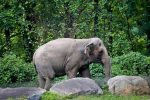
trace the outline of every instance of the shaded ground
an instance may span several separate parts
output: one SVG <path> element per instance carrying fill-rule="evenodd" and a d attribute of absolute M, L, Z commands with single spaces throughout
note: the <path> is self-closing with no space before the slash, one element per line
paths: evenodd
<path fill-rule="evenodd" d="M 2 83 L 1 88 L 12 87 L 12 88 L 17 87 L 38 87 L 38 81 L 36 80 L 28 82 L 17 83 L 7 84 L 8 85 L 3 84 Z"/>

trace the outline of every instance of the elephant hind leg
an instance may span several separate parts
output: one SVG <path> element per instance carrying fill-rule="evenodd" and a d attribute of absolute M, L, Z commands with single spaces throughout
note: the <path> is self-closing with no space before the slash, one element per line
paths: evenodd
<path fill-rule="evenodd" d="M 45 85 L 44 89 L 48 91 L 49 91 L 49 90 L 52 85 L 51 86 L 51 82 L 50 77 L 49 79 L 47 76 Z"/>
<path fill-rule="evenodd" d="M 51 84 L 51 79 L 47 77 L 45 78 L 42 77 L 38 75 L 40 88 L 44 89 L 48 91 L 52 85 Z"/>
<path fill-rule="evenodd" d="M 53 80 L 55 76 L 55 73 L 53 69 L 51 68 L 53 67 L 49 67 L 48 69 L 47 67 L 47 77 L 45 77 L 45 82 L 46 80 L 44 89 L 48 91 L 49 91 L 50 87 L 51 89 L 52 83 L 51 85 L 51 80 Z"/>
<path fill-rule="evenodd" d="M 44 89 L 46 81 L 42 76 L 38 75 L 39 84 L 40 88 Z"/>
<path fill-rule="evenodd" d="M 78 71 L 77 67 L 73 67 L 72 69 L 66 69 L 66 73 L 69 79 L 74 78 L 77 76 L 77 69 Z"/>

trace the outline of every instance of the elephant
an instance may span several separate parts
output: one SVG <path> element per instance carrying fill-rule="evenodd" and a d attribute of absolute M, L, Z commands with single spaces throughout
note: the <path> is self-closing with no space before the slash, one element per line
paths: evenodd
<path fill-rule="evenodd" d="M 111 65 L 110 56 L 109 56 L 106 48 L 103 43 L 103 42 L 100 38 L 96 37 L 93 38 L 83 39 L 64 38 L 60 38 L 55 40 L 50 41 L 47 43 L 39 47 L 35 52 L 33 56 L 33 62 L 35 67 L 38 74 L 38 76 L 39 86 L 44 89 L 49 90 L 52 85 L 51 84 L 51 80 L 58 76 L 67 75 L 68 78 L 73 78 L 77 77 L 78 72 L 80 76 L 83 77 L 91 77 L 90 74 L 89 65 L 92 63 L 99 63 L 103 65 L 105 67 L 103 67 L 105 75 L 105 80 L 107 81 L 111 76 Z"/>

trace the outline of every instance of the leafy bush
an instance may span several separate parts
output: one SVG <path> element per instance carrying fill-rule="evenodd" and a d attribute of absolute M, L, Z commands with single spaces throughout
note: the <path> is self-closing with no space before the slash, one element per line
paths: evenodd
<path fill-rule="evenodd" d="M 27 63 L 18 57 L 14 54 L 7 54 L 6 56 L 5 54 L 3 58 L 0 58 L 0 84 L 5 84 L 17 82 L 21 82 L 30 81 L 35 79 L 35 74 L 36 76 L 35 70 L 31 63 Z"/>
<path fill-rule="evenodd" d="M 144 95 L 140 96 L 139 94 L 139 96 L 135 95 L 124 96 L 109 94 L 111 93 L 107 91 L 102 95 L 88 95 L 74 96 L 61 96 L 57 94 L 49 92 L 45 92 L 42 96 L 41 100 L 148 100 L 149 96 L 148 95 Z"/>
<path fill-rule="evenodd" d="M 45 92 L 42 96 L 41 100 L 65 100 L 68 99 L 66 100 L 73 98 L 73 96 L 62 96 L 55 93 L 49 92 Z"/>
<path fill-rule="evenodd" d="M 102 65 L 98 64 L 91 64 L 90 67 L 90 72 L 92 76 L 92 77 L 96 78 L 97 77 L 104 77 L 104 74 Z"/>
<path fill-rule="evenodd" d="M 137 75 L 146 76 L 150 75 L 150 57 L 145 56 L 138 52 L 130 52 L 130 53 L 122 55 L 123 56 L 119 56 L 112 58 L 112 76 L 121 75 Z M 91 64 L 90 67 L 90 72 L 92 76 L 92 77 L 96 78 L 99 77 L 97 78 L 102 77 L 102 78 L 104 77 L 103 66 L 102 66 L 99 64 Z"/>
<path fill-rule="evenodd" d="M 112 63 L 112 72 L 113 76 L 120 75 L 141 75 L 145 76 L 150 75 L 150 57 L 145 56 L 141 54 L 138 52 L 130 52 L 130 53 L 122 55 L 123 56 L 120 56 L 113 58 Z"/>

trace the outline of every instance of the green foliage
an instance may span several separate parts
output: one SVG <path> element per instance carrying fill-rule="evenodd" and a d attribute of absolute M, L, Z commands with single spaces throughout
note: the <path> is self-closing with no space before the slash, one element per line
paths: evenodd
<path fill-rule="evenodd" d="M 63 76 L 55 77 L 53 81 L 54 84 L 62 81 L 63 80 L 67 80 L 68 79 L 67 75 L 65 75 Z"/>
<path fill-rule="evenodd" d="M 130 41 L 128 41 L 127 36 L 124 32 L 125 31 L 118 31 L 118 33 L 111 33 L 112 36 L 115 41 L 112 43 L 112 51 L 111 55 L 114 56 L 120 55 L 128 53 L 129 50 L 131 50 Z"/>
<path fill-rule="evenodd" d="M 102 65 L 98 64 L 91 64 L 90 67 L 90 72 L 93 78 L 94 77 L 95 78 L 100 77 L 104 77 L 103 69 Z"/>
<path fill-rule="evenodd" d="M 17 98 L 17 100 L 27 100 L 28 97 L 24 96 L 20 96 L 22 97 Z M 9 98 L 6 100 L 16 100 L 16 98 Z"/>
<path fill-rule="evenodd" d="M 45 92 L 42 96 L 41 100 L 62 100 L 71 99 L 73 97 L 69 96 L 61 96 L 55 93 L 51 92 Z"/>
<path fill-rule="evenodd" d="M 149 96 L 138 96 L 134 95 L 126 96 L 121 96 L 109 94 L 108 93 L 106 94 L 98 96 L 94 95 L 78 96 L 77 98 L 73 99 L 74 100 L 145 100 L 149 99 Z"/>
<path fill-rule="evenodd" d="M 143 95 L 145 96 L 138 96 L 134 95 L 124 96 L 115 95 L 108 93 L 108 92 L 103 95 L 88 95 L 78 96 L 74 96 L 64 97 L 57 94 L 51 93 L 52 92 L 47 92 L 42 95 L 42 99 L 40 100 L 146 100 L 150 97 L 148 96 Z"/>
<path fill-rule="evenodd" d="M 120 75 L 139 75 L 146 76 L 150 75 L 150 58 L 145 56 L 140 53 L 136 52 L 130 52 L 130 53 L 122 55 L 123 56 L 119 56 L 112 59 L 112 74 L 113 76 Z"/>
<path fill-rule="evenodd" d="M 117 59 L 116 56 L 120 56 L 126 54 L 130 51 L 139 52 L 146 55 L 148 51 L 150 51 L 149 44 L 150 38 L 149 33 L 150 27 L 149 6 L 150 2 L 145 0 L 131 0 L 133 1 L 127 0 L 122 1 L 114 0 L 99 0 L 97 10 L 94 6 L 94 1 L 88 0 L 79 0 L 75 1 L 65 0 L 66 1 L 58 0 L 37 0 L 39 1 L 31 0 L 1 0 L 0 3 L 0 57 L 5 57 L 5 58 L 0 58 L 2 61 L 6 58 L 6 53 L 12 51 L 15 55 L 19 56 L 18 58 L 23 60 L 21 62 L 25 60 L 29 62 L 32 60 L 32 56 L 36 48 L 41 45 L 53 39 L 63 37 L 65 33 L 72 34 L 76 36 L 76 38 L 89 38 L 95 36 L 94 29 L 95 29 L 94 20 L 95 15 L 97 14 L 98 18 L 96 27 L 98 28 L 98 32 L 96 34 L 97 37 L 101 38 L 106 46 L 111 57 L 116 57 L 113 59 Z M 91 72 L 93 77 L 103 77 L 103 68 L 99 65 L 93 64 L 90 66 Z M 117 67 L 114 69 L 118 69 L 118 74 L 116 70 L 115 75 L 119 75 L 123 70 Z M 0 64 L 2 66 L 9 66 L 7 62 Z M 150 73 L 143 69 L 141 73 L 145 75 L 145 72 Z M 22 66 L 26 66 L 24 61 Z M 14 67 L 15 71 L 18 71 L 16 67 Z M 115 66 L 120 66 L 116 64 L 114 60 Z M 126 74 L 130 74 L 130 70 L 129 73 L 127 71 Z M 31 64 L 27 64 L 28 67 Z M 9 76 L 10 72 L 6 77 Z M 16 66 L 21 66 L 20 64 Z M 21 80 L 20 78 L 16 80 Z M 21 77 L 25 74 L 22 74 Z M 125 62 L 130 66 L 132 66 Z M 71 23 L 68 25 L 66 24 Z"/>
<path fill-rule="evenodd" d="M 119 56 L 112 58 L 112 74 L 113 76 L 120 75 L 134 75 L 149 76 L 150 72 L 150 57 L 145 56 L 138 52 L 132 52 L 125 54 L 121 56 Z M 90 72 L 93 78 L 102 78 L 104 77 L 103 66 L 99 64 L 91 64 L 90 67 Z"/>
<path fill-rule="evenodd" d="M 14 54 L 7 54 L 2 58 L 0 58 L 0 84 L 5 84 L 17 82 L 21 82 L 30 81 L 35 79 L 35 74 L 36 76 L 35 70 L 31 63 L 27 63 L 18 57 Z"/>
<path fill-rule="evenodd" d="M 32 0 L 19 1 L 15 0 L 11 1 L 11 0 L 0 1 L 0 19 L 1 17 L 0 24 L 0 56 L 6 53 L 6 51 L 11 49 L 14 53 L 20 56 L 27 61 L 31 61 L 31 57 L 35 48 L 44 43 L 51 40 L 56 38 L 63 37 L 67 29 L 71 32 L 67 34 L 72 34 L 76 35 L 76 38 L 89 38 L 95 36 L 94 29 L 95 25 L 94 24 L 94 20 L 95 14 L 98 14 L 98 31 L 96 34 L 96 36 L 101 38 L 104 42 L 111 56 L 116 56 L 120 55 L 125 54 L 129 51 L 136 51 L 140 52 L 144 54 L 149 50 L 145 49 L 148 48 L 149 42 L 147 41 L 148 37 L 147 36 L 149 32 L 140 30 L 149 30 L 149 17 L 148 19 L 149 13 L 147 10 L 150 2 L 137 0 L 131 0 L 133 1 L 126 0 L 122 1 L 114 0 L 113 1 L 107 0 L 100 0 L 98 3 L 98 8 L 94 10 L 94 2 L 89 0 L 81 1 L 83 0 L 74 1 L 64 0 L 66 1 L 58 0 L 43 0 L 45 1 L 40 0 L 36 1 Z M 7 47 L 6 35 L 5 30 L 10 30 L 10 47 Z M 67 24 L 69 21 L 72 25 L 70 28 Z M 66 12 L 65 4 L 68 4 Z M 16 48 L 19 46 L 20 48 Z"/>

